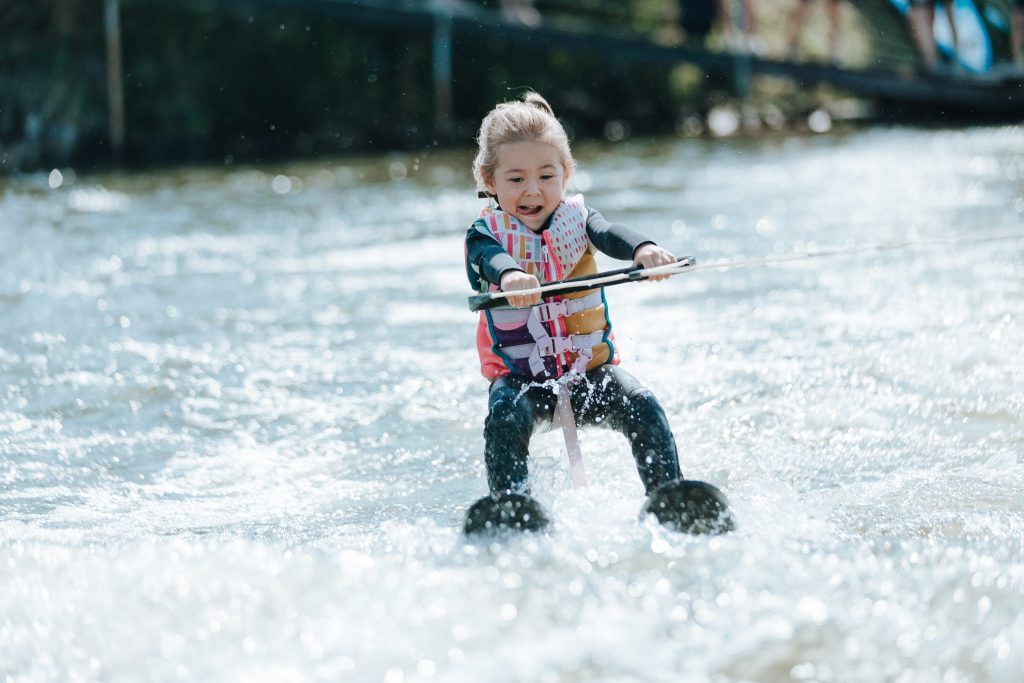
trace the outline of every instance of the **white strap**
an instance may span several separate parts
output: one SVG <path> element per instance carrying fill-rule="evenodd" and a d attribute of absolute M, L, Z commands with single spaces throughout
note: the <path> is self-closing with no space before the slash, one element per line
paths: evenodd
<path fill-rule="evenodd" d="M 556 410 L 565 441 L 569 460 L 570 478 L 573 488 L 587 487 L 587 480 L 578 438 L 577 428 L 570 400 L 570 382 L 559 382 Z"/>
<path fill-rule="evenodd" d="M 591 349 L 587 348 L 580 351 L 571 369 L 557 381 L 557 399 L 555 415 L 553 417 L 552 428 L 562 428 L 569 462 L 570 480 L 574 488 L 587 487 L 587 479 L 580 446 L 575 418 L 571 403 L 571 391 L 574 384 L 584 377 L 589 363 L 593 356 Z"/>
<path fill-rule="evenodd" d="M 535 375 L 541 375 L 545 374 L 546 370 L 542 355 L 542 344 L 546 344 L 550 342 L 551 338 L 547 330 L 540 320 L 535 308 L 530 308 L 527 323 L 527 327 L 531 335 L 537 341 L 531 345 L 522 345 L 529 348 L 529 352 L 528 357 L 531 370 Z"/>

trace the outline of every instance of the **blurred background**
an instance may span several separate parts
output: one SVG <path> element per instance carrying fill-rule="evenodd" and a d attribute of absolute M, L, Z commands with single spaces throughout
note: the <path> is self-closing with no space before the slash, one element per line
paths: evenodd
<path fill-rule="evenodd" d="M 1015 15 L 1008 0 L 951 0 L 920 22 L 904 0 L 282 0 L 2 0 L 0 10 L 0 174 L 67 165 L 160 164 L 196 161 L 229 163 L 470 143 L 481 115 L 497 101 L 518 96 L 527 86 L 544 93 L 576 138 L 618 141 L 632 135 L 740 135 L 808 127 L 808 114 L 821 111 L 809 126 L 818 130 L 837 120 L 971 122 L 1020 119 L 1024 109 L 1020 88 Z"/>

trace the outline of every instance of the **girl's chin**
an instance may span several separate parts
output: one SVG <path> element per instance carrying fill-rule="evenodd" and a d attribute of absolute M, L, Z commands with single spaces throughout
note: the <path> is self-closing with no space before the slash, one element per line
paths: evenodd
<path fill-rule="evenodd" d="M 543 225 L 547 217 L 541 212 L 530 214 L 517 213 L 515 216 L 518 220 L 532 229 L 538 229 Z"/>

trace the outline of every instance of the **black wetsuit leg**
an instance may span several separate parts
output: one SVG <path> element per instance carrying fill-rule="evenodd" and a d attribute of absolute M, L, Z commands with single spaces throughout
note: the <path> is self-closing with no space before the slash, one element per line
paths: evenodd
<path fill-rule="evenodd" d="M 662 484 L 681 477 L 675 442 L 664 411 L 651 391 L 630 375 L 616 366 L 604 365 L 591 371 L 572 387 L 571 400 L 578 425 L 595 425 L 616 430 L 625 436 L 630 445 L 641 480 L 647 493 Z M 531 383 L 525 379 L 508 376 L 492 381 L 489 395 L 489 413 L 485 422 L 485 459 L 490 493 L 512 492 L 527 493 L 529 441 L 538 424 L 552 419 L 557 399 L 551 387 Z"/>
<path fill-rule="evenodd" d="M 527 462 L 530 439 L 537 425 L 552 418 L 556 401 L 553 391 L 548 387 L 540 385 L 531 385 L 529 380 L 511 376 L 506 376 L 494 380 L 490 386 L 489 395 L 489 412 L 485 422 L 485 461 L 490 492 L 496 494 L 508 492 L 529 493 Z"/>
<path fill-rule="evenodd" d="M 588 372 L 585 381 L 580 381 L 573 386 L 571 397 L 574 414 L 579 425 L 595 425 L 615 430 L 623 434 L 629 442 L 641 480 L 648 494 L 660 485 L 681 477 L 676 444 L 665 413 L 653 393 L 628 373 L 614 365 L 604 365 Z"/>

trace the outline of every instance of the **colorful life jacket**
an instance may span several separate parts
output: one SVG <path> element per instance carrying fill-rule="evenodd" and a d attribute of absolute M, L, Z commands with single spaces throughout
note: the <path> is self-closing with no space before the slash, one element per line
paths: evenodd
<path fill-rule="evenodd" d="M 618 364 L 619 358 L 611 329 L 603 287 L 578 293 L 543 298 L 540 304 L 526 308 L 503 307 L 482 311 L 478 328 L 477 342 L 482 374 L 489 379 L 511 374 L 541 380 L 558 378 L 574 366 L 579 370 L 588 370 L 607 363 Z M 540 233 L 535 233 L 510 214 L 499 209 L 485 208 L 478 218 L 525 272 L 537 277 L 541 284 L 597 272 L 596 262 L 590 248 L 586 228 L 587 215 L 582 196 L 578 195 L 562 201 L 552 216 L 547 229 Z M 498 286 L 491 284 L 490 290 L 497 290 Z"/>

